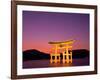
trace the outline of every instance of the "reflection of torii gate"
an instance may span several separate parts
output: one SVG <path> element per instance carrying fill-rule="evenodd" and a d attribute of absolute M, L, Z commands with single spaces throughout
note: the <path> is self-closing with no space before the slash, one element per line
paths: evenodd
<path fill-rule="evenodd" d="M 52 49 L 50 50 L 55 51 L 50 54 L 51 57 L 50 62 L 53 63 L 54 62 L 55 63 L 60 62 L 61 58 L 59 53 L 58 52 L 59 49 L 63 56 L 62 59 L 63 64 L 64 63 L 72 63 L 72 48 L 73 40 L 68 40 L 70 41 L 57 42 L 50 42 L 48 43 L 52 45 Z"/>

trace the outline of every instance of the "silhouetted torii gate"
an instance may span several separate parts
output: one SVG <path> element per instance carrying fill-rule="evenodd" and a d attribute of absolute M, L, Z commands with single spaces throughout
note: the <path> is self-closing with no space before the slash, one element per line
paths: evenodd
<path fill-rule="evenodd" d="M 55 52 L 50 53 L 50 62 L 52 63 L 56 63 L 61 61 L 61 58 L 59 52 L 58 54 L 58 50 L 61 50 L 62 56 L 63 54 L 62 61 L 64 63 L 72 63 L 72 45 L 74 41 L 75 40 L 69 40 L 69 41 L 55 42 L 50 42 L 48 43 L 52 45 L 52 46 L 51 50 Z"/>

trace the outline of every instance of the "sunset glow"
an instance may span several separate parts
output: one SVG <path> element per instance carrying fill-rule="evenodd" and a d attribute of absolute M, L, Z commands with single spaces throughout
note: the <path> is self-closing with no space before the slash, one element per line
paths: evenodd
<path fill-rule="evenodd" d="M 22 42 L 23 42 L 22 46 L 23 44 L 23 48 L 22 50 L 24 51 L 30 49 L 35 49 L 46 53 L 50 53 L 51 46 L 47 43 L 49 42 L 52 41 L 50 42 L 56 41 L 60 41 L 71 40 L 69 39 L 75 40 L 75 41 L 73 45 L 73 49 L 85 49 L 89 50 L 89 14 L 72 13 L 66 13 L 50 12 L 45 12 L 29 11 L 23 11 L 23 37 Z"/>

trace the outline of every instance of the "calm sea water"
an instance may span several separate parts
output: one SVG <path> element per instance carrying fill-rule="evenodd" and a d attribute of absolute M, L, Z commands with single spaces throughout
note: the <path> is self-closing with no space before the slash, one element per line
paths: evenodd
<path fill-rule="evenodd" d="M 23 63 L 23 67 L 24 69 L 29 68 L 41 68 L 54 67 L 63 67 L 76 66 L 84 66 L 89 65 L 89 58 L 87 56 L 86 58 L 78 59 L 73 59 L 73 62 L 71 63 L 64 63 L 66 64 L 60 63 L 50 63 L 50 60 L 36 60 L 24 61 Z"/>

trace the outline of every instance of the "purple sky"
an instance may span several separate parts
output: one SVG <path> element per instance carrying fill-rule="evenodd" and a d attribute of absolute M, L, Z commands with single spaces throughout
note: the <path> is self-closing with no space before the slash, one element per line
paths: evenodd
<path fill-rule="evenodd" d="M 71 39 L 75 40 L 74 44 L 73 45 L 73 49 L 88 49 L 89 51 L 89 14 L 70 13 L 66 13 L 46 12 L 27 11 L 23 11 L 23 50 L 32 49 L 37 49 L 43 52 L 49 52 L 50 50 L 50 44 L 49 46 L 48 42 L 53 41 L 58 41 L 73 40 Z"/>

